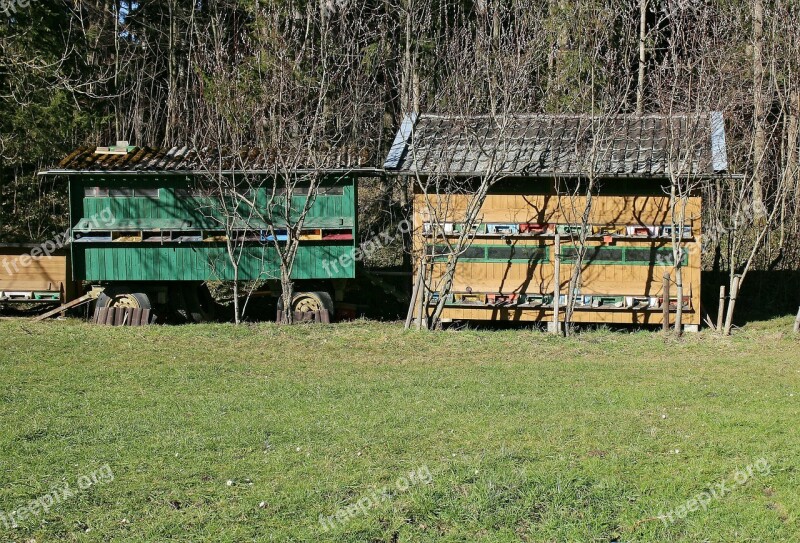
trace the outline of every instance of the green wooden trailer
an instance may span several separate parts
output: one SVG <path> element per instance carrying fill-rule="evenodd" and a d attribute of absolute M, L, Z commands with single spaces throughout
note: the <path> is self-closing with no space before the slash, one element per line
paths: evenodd
<path fill-rule="evenodd" d="M 42 173 L 61 177 L 68 182 L 72 273 L 74 280 L 103 288 L 96 306 L 157 308 L 163 312 L 175 312 L 192 321 L 208 319 L 214 306 L 205 285 L 211 281 L 263 281 L 268 293 L 279 293 L 280 272 L 279 257 L 272 235 L 280 242 L 286 237 L 286 227 L 296 224 L 296 211 L 302 209 L 307 197 L 307 186 L 302 180 L 312 175 L 322 181 L 298 236 L 300 240 L 292 274 L 296 286 L 292 309 L 310 311 L 326 309 L 333 315 L 335 302 L 343 299 L 347 280 L 355 277 L 357 233 L 357 178 L 379 175 L 376 170 L 362 167 L 362 154 L 336 153 L 337 163 L 311 169 L 300 167 L 277 176 L 270 154 L 249 150 L 235 167 L 213 170 L 208 167 L 214 161 L 186 148 L 159 149 L 131 147 L 124 144 L 115 148 L 80 148 L 64 159 L 57 168 Z M 242 201 L 253 203 L 253 209 L 237 209 L 236 213 L 222 211 L 224 204 L 208 190 L 210 180 L 229 175 L 228 187 L 240 183 L 245 195 L 229 205 L 243 206 Z M 267 220 L 269 202 L 285 202 L 288 197 L 292 211 L 287 219 L 274 211 Z M 232 264 L 229 249 L 236 249 L 238 266 Z M 290 175 L 295 181 L 286 185 Z"/>

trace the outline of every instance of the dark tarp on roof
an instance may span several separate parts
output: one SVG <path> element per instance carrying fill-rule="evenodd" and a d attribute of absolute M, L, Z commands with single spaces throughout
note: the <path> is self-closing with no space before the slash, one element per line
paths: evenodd
<path fill-rule="evenodd" d="M 493 173 L 516 176 L 585 175 L 592 171 L 598 176 L 665 177 L 670 173 L 668 163 L 672 163 L 674 172 L 684 175 L 711 175 L 727 169 L 723 115 L 717 112 L 703 115 L 643 116 L 621 115 L 605 117 L 593 117 L 586 115 L 517 115 L 502 117 L 475 116 L 465 117 L 428 114 L 407 117 L 384 167 L 401 174 L 471 176 Z"/>
<path fill-rule="evenodd" d="M 126 154 L 107 154 L 97 153 L 95 147 L 82 147 L 72 152 L 59 163 L 58 170 L 50 173 L 66 172 L 180 172 L 219 171 L 221 165 L 221 171 L 271 171 L 275 169 L 281 170 L 284 162 L 291 166 L 291 170 L 346 170 L 370 167 L 371 154 L 367 149 L 345 148 L 338 148 L 319 153 L 317 157 L 311 157 L 306 153 L 286 153 L 286 158 L 282 161 L 274 150 L 247 149 L 235 154 L 206 149 L 199 151 L 184 146 L 170 148 L 134 147 Z"/>

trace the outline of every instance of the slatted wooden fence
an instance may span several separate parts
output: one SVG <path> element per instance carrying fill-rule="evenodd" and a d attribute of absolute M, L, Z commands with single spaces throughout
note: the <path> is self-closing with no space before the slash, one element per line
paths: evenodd
<path fill-rule="evenodd" d="M 115 307 L 96 307 L 91 323 L 113 326 L 142 326 L 152 324 L 155 318 L 150 309 Z"/>
<path fill-rule="evenodd" d="M 295 311 L 293 315 L 293 322 L 297 323 L 308 322 L 324 323 L 326 324 L 330 323 L 330 314 L 328 310 L 321 310 L 319 311 L 306 311 L 308 312 Z M 284 324 L 287 322 L 286 313 L 278 310 L 276 320 L 279 323 Z"/>

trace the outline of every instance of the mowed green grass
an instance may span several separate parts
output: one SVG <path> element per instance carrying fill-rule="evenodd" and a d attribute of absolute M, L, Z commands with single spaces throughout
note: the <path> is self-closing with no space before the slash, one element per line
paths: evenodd
<path fill-rule="evenodd" d="M 489 331 L 405 332 L 400 325 L 359 322 L 327 326 L 217 325 L 109 329 L 72 321 L 35 324 L 18 320 L 0 320 L 0 509 L 7 514 L 65 483 L 76 491 L 79 477 L 109 465 L 114 481 L 97 484 L 8 529 L 0 521 L 0 541 L 473 541 L 800 541 L 800 338 L 791 334 L 791 318 L 750 325 L 730 339 L 703 333 L 677 341 L 652 333 L 588 332 L 572 338 L 555 338 L 536 331 Z M 723 481 L 725 494 L 670 524 L 656 518 Z M 318 520 L 361 500 L 366 509 L 325 531 Z M 755 470 L 743 485 L 735 482 L 736 472 L 763 459 L 769 463 L 769 474 Z M 397 486 L 396 480 L 421 467 L 430 472 L 430 482 Z M 362 499 L 388 486 L 390 496 L 371 505 Z"/>

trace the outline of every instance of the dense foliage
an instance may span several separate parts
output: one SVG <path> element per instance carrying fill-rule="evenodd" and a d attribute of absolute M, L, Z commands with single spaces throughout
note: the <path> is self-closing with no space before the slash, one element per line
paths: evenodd
<path fill-rule="evenodd" d="M 405 110 L 490 113 L 498 111 L 663 113 L 721 110 L 727 115 L 731 168 L 745 179 L 708 188 L 708 266 L 721 271 L 744 266 L 752 246 L 730 238 L 734 229 L 742 240 L 760 240 L 756 267 L 795 267 L 797 259 L 798 201 L 798 118 L 800 111 L 798 5 L 791 0 L 729 0 L 718 2 L 687 2 L 679 0 L 502 0 L 367 1 L 341 0 L 198 0 L 83 1 L 10 1 L 0 20 L 0 234 L 2 241 L 39 240 L 64 223 L 63 186 L 33 175 L 80 144 L 100 145 L 124 138 L 137 145 L 285 145 L 313 137 L 302 120 L 319 108 L 324 130 L 312 138 L 331 144 L 369 147 L 378 165 Z M 397 191 L 386 183 L 369 207 L 377 218 L 398 207 Z M 758 228 L 768 222 L 769 234 L 759 239 Z"/>

